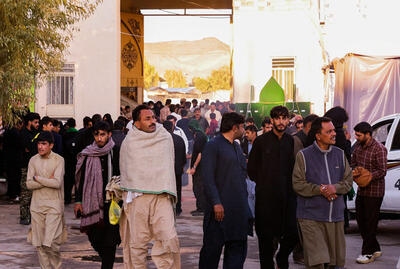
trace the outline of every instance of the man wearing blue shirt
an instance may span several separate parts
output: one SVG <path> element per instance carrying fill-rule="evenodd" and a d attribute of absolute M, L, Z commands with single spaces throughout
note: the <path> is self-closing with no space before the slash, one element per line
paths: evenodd
<path fill-rule="evenodd" d="M 233 112 L 223 114 L 221 125 L 221 133 L 206 144 L 205 148 L 202 153 L 202 177 L 207 203 L 205 210 L 203 228 L 204 233 L 203 240 L 203 246 L 200 253 L 199 269 L 217 269 L 223 247 L 225 247 L 224 252 L 224 268 L 242 268 L 247 255 L 247 236 L 251 230 L 251 214 L 248 202 L 248 198 L 246 180 L 247 175 L 246 168 L 246 160 L 238 143 L 233 141 L 242 137 L 243 133 L 244 117 L 238 114 Z"/>

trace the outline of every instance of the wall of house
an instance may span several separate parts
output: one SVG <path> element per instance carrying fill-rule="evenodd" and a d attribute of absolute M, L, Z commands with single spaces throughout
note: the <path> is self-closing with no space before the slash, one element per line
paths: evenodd
<path fill-rule="evenodd" d="M 91 116 L 96 113 L 103 115 L 106 113 L 110 113 L 114 119 L 119 116 L 120 102 L 120 64 L 121 60 L 120 51 L 121 42 L 120 35 L 120 8 L 119 1 L 103 1 L 98 7 L 93 15 L 86 20 L 79 23 L 80 31 L 75 33 L 66 57 L 66 63 L 75 63 L 74 91 L 74 105 L 47 105 L 47 85 L 45 82 L 36 92 L 36 109 L 42 116 L 46 115 L 57 118 L 64 118 L 73 117 L 77 120 L 78 127 L 82 127 L 82 119 L 86 116 Z"/>
<path fill-rule="evenodd" d="M 247 6 L 235 9 L 233 21 L 233 50 L 234 102 L 250 102 L 251 84 L 255 89 L 255 101 L 258 101 L 260 91 L 272 75 L 272 57 L 295 57 L 295 81 L 297 88 L 297 101 L 307 101 L 312 102 L 312 112 L 323 115 L 325 93 L 321 68 L 324 64 L 320 42 L 320 35 L 317 29 L 319 25 L 316 14 L 312 12 L 312 1 L 296 1 L 300 3 L 296 8 L 290 8 L 289 0 L 287 9 L 284 4 L 280 4 L 279 8 L 264 8 Z"/>

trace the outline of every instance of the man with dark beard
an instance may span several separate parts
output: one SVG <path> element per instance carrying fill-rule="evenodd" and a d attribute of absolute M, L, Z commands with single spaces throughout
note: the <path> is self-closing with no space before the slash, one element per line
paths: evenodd
<path fill-rule="evenodd" d="M 31 221 L 30 208 L 31 199 L 32 195 L 32 191 L 28 190 L 26 187 L 27 173 L 28 169 L 28 165 L 30 158 L 34 156 L 37 152 L 36 139 L 39 133 L 38 132 L 40 116 L 39 114 L 33 112 L 29 112 L 25 117 L 25 125 L 20 134 L 22 138 L 22 144 L 24 148 L 23 153 L 22 159 L 21 176 L 21 185 L 20 208 L 20 224 L 29 225 Z"/>
<path fill-rule="evenodd" d="M 354 128 L 355 134 L 357 141 L 352 155 L 351 166 L 357 171 L 364 171 L 371 179 L 369 183 L 364 187 L 361 183 L 357 191 L 356 203 L 356 219 L 363 241 L 361 254 L 356 261 L 363 264 L 372 262 L 383 254 L 376 237 L 379 218 L 380 209 L 385 192 L 385 178 L 387 171 L 387 148 L 372 137 L 373 130 L 370 124 L 366 122 L 360 122 Z"/>
<path fill-rule="evenodd" d="M 248 166 L 248 174 L 251 180 L 255 181 L 256 185 L 255 226 L 259 244 L 259 252 L 261 269 L 274 269 L 274 251 L 275 253 L 274 241 L 278 241 L 280 245 L 279 251 L 276 257 L 277 264 L 280 269 L 287 269 L 289 266 L 288 261 L 288 257 L 297 243 L 298 239 L 296 220 L 296 196 L 292 187 L 292 172 L 294 164 L 294 142 L 292 136 L 285 132 L 289 122 L 289 112 L 287 108 L 282 106 L 277 106 L 272 109 L 270 113 L 273 130 L 262 135 L 257 138 L 254 143 L 249 157 Z"/>
<path fill-rule="evenodd" d="M 110 126 L 104 121 L 99 121 L 93 127 L 93 132 L 94 142 L 81 151 L 77 156 L 76 175 L 76 201 L 74 211 L 76 216 L 81 216 L 81 223 L 80 227 L 81 231 L 86 233 L 92 246 L 98 253 L 102 262 L 101 269 L 109 269 L 113 268 L 115 258 L 116 246 L 120 244 L 119 225 L 112 225 L 109 221 L 109 215 L 110 201 L 106 201 L 106 187 L 111 177 L 119 174 L 119 165 L 116 161 L 115 155 L 115 151 L 112 153 L 115 144 L 111 138 Z"/>
<path fill-rule="evenodd" d="M 222 251 L 224 247 L 224 261 L 223 268 L 236 269 L 243 268 L 247 252 L 247 236 L 251 231 L 252 225 L 251 218 L 252 218 L 248 202 L 248 198 L 246 182 L 246 160 L 239 146 L 234 140 L 241 138 L 243 134 L 244 119 L 242 115 L 233 112 L 223 114 L 221 125 L 221 133 L 207 143 L 203 151 L 203 155 L 201 180 L 203 180 L 206 203 L 203 226 L 203 246 L 200 253 L 199 269 L 217 269 Z"/>

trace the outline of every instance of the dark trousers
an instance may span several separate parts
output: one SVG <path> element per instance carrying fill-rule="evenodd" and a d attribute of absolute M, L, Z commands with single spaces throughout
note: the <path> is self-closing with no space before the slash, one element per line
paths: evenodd
<path fill-rule="evenodd" d="M 347 195 L 343 195 L 345 208 L 344 209 L 344 227 L 347 228 L 349 227 L 349 215 L 347 205 L 348 195 L 346 194 Z"/>
<path fill-rule="evenodd" d="M 21 168 L 17 166 L 9 165 L 7 165 L 6 170 L 7 179 L 8 185 L 7 194 L 10 198 L 14 198 L 20 195 L 21 189 Z"/>
<path fill-rule="evenodd" d="M 66 204 L 67 204 L 71 203 L 72 197 L 72 191 L 75 181 L 75 171 L 76 163 L 67 160 L 65 164 L 65 168 L 64 185 L 64 199 Z"/>
<path fill-rule="evenodd" d="M 280 269 L 285 269 L 289 268 L 288 258 L 290 254 L 293 250 L 299 241 L 298 236 L 297 228 L 295 226 L 294 229 L 287 229 L 280 238 L 277 238 L 272 234 L 268 231 L 264 230 L 262 231 L 256 230 L 259 246 L 259 257 L 260 261 L 261 269 L 275 269 L 274 261 L 273 260 L 276 249 L 275 242 L 278 241 L 280 246 L 276 258 L 277 264 Z"/>
<path fill-rule="evenodd" d="M 98 252 L 99 256 L 101 259 L 101 269 L 113 269 L 114 262 L 115 260 L 116 246 L 98 246 L 95 248 L 94 246 L 94 249 Z"/>
<path fill-rule="evenodd" d="M 369 197 L 361 196 L 357 195 L 356 200 L 356 218 L 359 229 L 363 240 L 362 249 L 362 255 L 368 255 L 372 254 L 377 251 L 382 251 L 376 237 L 377 230 L 379 219 L 380 208 L 382 203 L 383 197 Z"/>
<path fill-rule="evenodd" d="M 293 250 L 293 260 L 296 262 L 304 262 L 304 252 L 303 247 L 299 241 L 299 244 L 298 242 Z"/>
<path fill-rule="evenodd" d="M 204 232 L 203 239 L 203 244 L 202 248 L 200 252 L 199 269 L 217 269 L 222 251 L 224 246 L 224 252 L 223 269 L 242 269 L 246 258 L 247 252 L 247 240 L 229 241 L 224 241 L 223 231 L 221 229 L 219 224 L 213 219 L 203 228 Z"/>
<path fill-rule="evenodd" d="M 21 186 L 20 205 L 20 219 L 22 220 L 26 220 L 30 222 L 31 218 L 30 210 L 30 206 L 32 195 L 32 191 L 27 189 L 26 183 L 27 179 L 27 172 L 28 168 L 22 168 L 21 171 L 21 181 L 20 188 Z"/>
<path fill-rule="evenodd" d="M 119 225 L 111 225 L 109 222 L 109 217 L 108 213 L 110 205 L 110 203 L 104 203 L 104 221 L 100 224 L 94 225 L 86 232 L 89 240 L 91 244 L 94 249 L 99 255 L 102 261 L 101 269 L 112 269 L 115 259 L 116 248 L 121 242 L 119 231 Z"/>
<path fill-rule="evenodd" d="M 202 183 L 201 173 L 200 171 L 196 171 L 196 172 L 193 176 L 193 190 L 196 200 L 196 209 L 199 211 L 204 211 L 204 209 L 206 204 L 206 200 L 204 190 L 203 181 Z"/>
<path fill-rule="evenodd" d="M 182 184 L 182 174 L 178 174 L 177 176 L 176 174 L 176 180 L 177 196 L 176 213 L 178 213 L 178 214 L 182 212 L 181 200 Z"/>

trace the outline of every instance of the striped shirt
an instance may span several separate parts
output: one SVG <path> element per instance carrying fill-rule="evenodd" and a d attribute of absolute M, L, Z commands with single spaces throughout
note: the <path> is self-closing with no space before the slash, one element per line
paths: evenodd
<path fill-rule="evenodd" d="M 387 150 L 384 145 L 372 138 L 367 144 L 363 145 L 356 143 L 352 156 L 351 164 L 352 168 L 360 166 L 366 169 L 372 173 L 372 180 L 368 186 L 364 187 L 359 187 L 358 190 L 357 195 L 371 197 L 383 197 L 385 192 L 385 177 L 387 170 Z"/>

